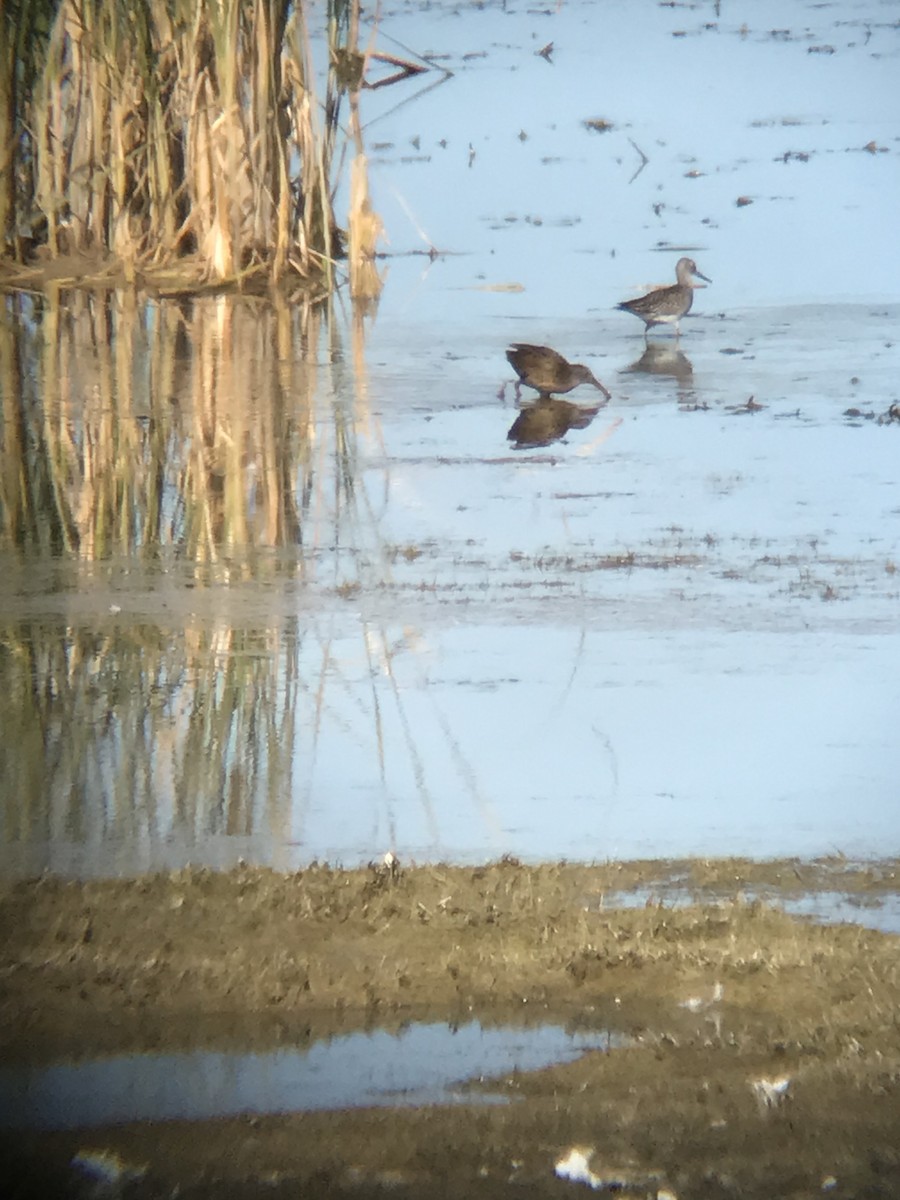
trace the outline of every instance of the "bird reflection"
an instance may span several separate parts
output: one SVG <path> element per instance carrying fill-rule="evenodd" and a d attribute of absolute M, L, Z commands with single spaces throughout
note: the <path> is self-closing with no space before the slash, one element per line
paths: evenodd
<path fill-rule="evenodd" d="M 622 373 L 640 373 L 673 377 L 684 387 L 693 382 L 693 368 L 691 362 L 683 352 L 675 346 L 664 343 L 649 343 L 640 357 L 626 368 Z"/>
<path fill-rule="evenodd" d="M 510 429 L 507 436 L 516 449 L 544 447 L 562 438 L 571 429 L 583 429 L 588 427 L 603 406 L 584 407 L 562 400 L 543 395 L 535 402 L 522 409 Z"/>

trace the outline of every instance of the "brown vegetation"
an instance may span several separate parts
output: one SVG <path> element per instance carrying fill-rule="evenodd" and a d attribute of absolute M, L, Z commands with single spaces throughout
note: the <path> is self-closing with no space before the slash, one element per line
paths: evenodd
<path fill-rule="evenodd" d="M 553 1165 L 582 1147 L 602 1195 L 758 1200 L 779 1196 L 892 1197 L 900 1184 L 896 1139 L 900 1070 L 896 939 L 854 926 L 820 927 L 740 897 L 740 889 L 799 879 L 792 863 L 757 866 L 747 862 L 672 864 L 663 879 L 730 891 L 731 899 L 712 903 L 699 890 L 693 906 L 623 908 L 612 893 L 637 885 L 652 892 L 661 867 L 638 864 L 524 866 L 508 859 L 490 866 L 346 871 L 315 866 L 288 876 L 248 868 L 226 875 L 196 870 L 126 881 L 66 882 L 50 878 L 10 886 L 0 898 L 3 1056 L 6 1064 L 203 1049 L 244 1053 L 301 1047 L 349 1030 L 397 1029 L 415 1017 L 487 1025 L 570 1021 L 576 1029 L 613 1031 L 615 1046 L 537 1073 L 516 1073 L 475 1086 L 466 1104 L 234 1117 L 197 1124 L 173 1121 L 0 1137 L 0 1166 L 16 1183 L 13 1196 L 101 1194 L 99 1185 L 76 1167 L 79 1155 L 119 1175 L 102 1194 L 140 1197 L 425 1196 L 452 1197 L 579 1196 L 584 1185 L 556 1178 Z M 802 867 L 809 884 L 890 891 L 895 863 L 864 872 L 823 862 Z M 483 1089 L 509 1103 L 478 1104 Z"/>
<path fill-rule="evenodd" d="M 342 156 L 340 116 L 343 97 L 354 96 L 365 80 L 366 55 L 358 50 L 359 0 L 329 0 L 325 30 L 330 62 L 324 96 L 318 96 L 309 6 L 281 0 L 157 0 L 141 5 L 84 0 L 39 3 L 22 0 L 3 9 L 0 64 L 0 237 L 5 247 L 1 280 L 8 286 L 75 280 L 107 285 L 138 282 L 166 294 L 232 286 L 256 288 L 290 281 L 331 285 L 344 240 L 333 211 L 334 171 Z M 364 222 L 352 235 L 351 289 L 354 295 L 377 295 L 378 275 L 371 268 L 378 228 L 362 205 Z M 355 141 L 354 189 L 364 189 L 365 159 Z"/>

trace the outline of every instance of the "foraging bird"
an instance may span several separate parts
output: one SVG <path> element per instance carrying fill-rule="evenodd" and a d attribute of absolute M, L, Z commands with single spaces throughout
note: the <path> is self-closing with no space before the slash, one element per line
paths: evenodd
<path fill-rule="evenodd" d="M 679 322 L 691 309 L 694 291 L 697 286 L 690 281 L 694 276 L 709 283 L 713 282 L 700 271 L 692 259 L 683 256 L 676 265 L 676 284 L 652 290 L 644 296 L 618 304 L 617 308 L 638 316 L 645 323 L 645 338 L 653 325 L 674 324 L 676 336 L 680 336 Z"/>
<path fill-rule="evenodd" d="M 545 398 L 554 393 L 567 393 L 582 383 L 590 383 L 603 393 L 606 399 L 610 400 L 611 394 L 586 366 L 579 364 L 571 364 L 561 355 L 550 347 L 514 342 L 506 352 L 506 357 L 522 383 L 538 391 L 541 398 Z"/>

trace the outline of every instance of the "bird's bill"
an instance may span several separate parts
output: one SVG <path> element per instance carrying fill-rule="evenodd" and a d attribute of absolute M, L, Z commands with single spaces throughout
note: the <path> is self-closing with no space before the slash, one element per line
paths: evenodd
<path fill-rule="evenodd" d="M 611 399 L 611 393 L 595 376 L 591 375 L 591 381 L 597 389 L 601 391 L 607 400 Z"/>

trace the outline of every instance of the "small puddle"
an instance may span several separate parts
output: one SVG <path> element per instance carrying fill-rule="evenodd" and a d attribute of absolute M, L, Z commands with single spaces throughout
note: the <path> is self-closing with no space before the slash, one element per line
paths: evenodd
<path fill-rule="evenodd" d="M 900 934 L 900 895 L 888 893 L 883 895 L 854 894 L 837 891 L 817 891 L 794 896 L 788 896 L 764 890 L 742 889 L 741 894 L 745 901 L 757 900 L 782 910 L 791 915 L 808 918 L 822 924 L 852 923 L 884 933 Z M 686 907 L 694 904 L 716 902 L 714 898 L 698 899 L 698 894 L 684 889 L 643 889 L 620 893 L 611 893 L 604 897 L 604 908 L 637 908 L 656 903 L 675 908 Z"/>
<path fill-rule="evenodd" d="M 173 1054 L 132 1054 L 41 1066 L 0 1069 L 0 1128 L 58 1130 L 153 1120 L 202 1120 L 246 1114 L 268 1114 L 335 1109 L 458 1103 L 506 1103 L 504 1095 L 464 1092 L 465 1084 L 518 1071 L 532 1071 L 577 1059 L 586 1051 L 618 1049 L 630 1043 L 628 1036 L 603 1030 L 571 1030 L 559 1025 L 487 1028 L 475 1021 L 457 1027 L 439 1023 L 413 1024 L 397 1035 L 382 1031 L 348 1034 L 300 1048 L 284 1047 L 265 1053 L 192 1052 Z"/>

